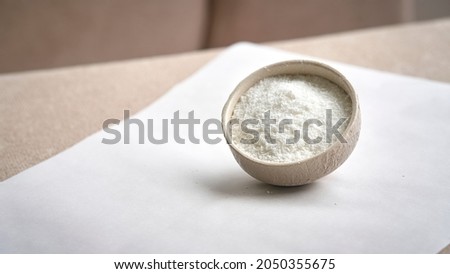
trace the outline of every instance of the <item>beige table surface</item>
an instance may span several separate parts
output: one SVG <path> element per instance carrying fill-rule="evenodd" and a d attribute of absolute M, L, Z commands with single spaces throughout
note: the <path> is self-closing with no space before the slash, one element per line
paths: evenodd
<path fill-rule="evenodd" d="M 109 118 L 121 118 L 124 110 L 128 109 L 135 113 L 150 104 L 174 85 L 187 77 L 217 55 L 223 49 L 215 49 L 202 51 L 117 62 L 0 75 L 0 182 L 60 152 L 100 129 L 103 121 Z M 446 82 L 450 82 L 450 17 L 440 20 L 362 30 L 311 38 L 269 43 L 268 45 L 290 51 L 371 68 Z M 450 244 L 440 252 L 450 254 Z"/>

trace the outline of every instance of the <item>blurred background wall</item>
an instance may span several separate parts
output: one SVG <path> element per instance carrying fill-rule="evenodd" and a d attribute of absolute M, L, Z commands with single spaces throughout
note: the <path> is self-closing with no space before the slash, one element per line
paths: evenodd
<path fill-rule="evenodd" d="M 291 39 L 356 29 L 450 16 L 450 0 L 126 0 L 0 0 L 0 73 L 125 59 L 181 52 L 213 47 L 225 46 L 241 40 L 257 42 Z"/>

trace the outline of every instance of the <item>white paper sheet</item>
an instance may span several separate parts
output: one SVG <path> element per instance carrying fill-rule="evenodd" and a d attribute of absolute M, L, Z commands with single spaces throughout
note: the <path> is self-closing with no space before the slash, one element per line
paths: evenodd
<path fill-rule="evenodd" d="M 0 188 L 0 252 L 5 253 L 195 253 L 410 253 L 435 253 L 450 243 L 450 128 L 447 120 L 450 115 L 450 85 L 436 82 L 391 74 L 325 61 L 347 76 L 359 94 L 362 113 L 362 129 L 359 143 L 347 162 L 332 174 L 310 185 L 294 188 L 273 187 L 256 181 L 239 168 L 224 141 L 217 145 L 176 144 L 154 145 L 150 144 L 110 145 L 101 144 L 102 137 L 112 137 L 100 131 L 60 154 L 1 183 Z M 177 109 L 183 118 L 193 109 L 198 119 L 219 118 L 223 104 L 237 83 L 254 70 L 274 62 L 305 57 L 250 44 L 236 44 L 191 77 L 178 85 L 156 102 L 134 117 L 144 120 L 153 118 L 157 126 L 163 118 L 170 119 Z M 195 134 L 200 137 L 202 130 L 197 126 Z M 137 137 L 135 126 L 131 134 Z"/>

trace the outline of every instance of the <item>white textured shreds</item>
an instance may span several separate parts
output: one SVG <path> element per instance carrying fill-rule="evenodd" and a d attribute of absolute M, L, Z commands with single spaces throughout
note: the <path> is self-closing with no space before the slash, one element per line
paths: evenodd
<path fill-rule="evenodd" d="M 324 151 L 334 142 L 338 141 L 334 135 L 331 143 L 326 141 L 326 109 L 332 109 L 332 126 L 341 118 L 348 118 L 339 128 L 339 132 L 343 133 L 350 119 L 352 106 L 351 99 L 345 91 L 335 84 L 321 77 L 308 75 L 283 75 L 262 79 L 241 96 L 234 109 L 232 119 L 236 119 L 240 122 L 232 127 L 232 142 L 239 150 L 249 157 L 270 162 L 288 163 L 308 159 Z M 318 119 L 324 124 L 320 126 L 313 124 L 309 125 L 308 135 L 311 140 L 322 136 L 322 141 L 316 144 L 309 144 L 305 142 L 302 129 L 304 121 L 310 119 Z M 263 120 L 265 111 L 270 111 L 270 119 L 276 119 L 276 123 L 270 125 L 270 136 L 277 141 L 273 145 L 265 140 Z M 256 130 L 259 134 L 259 141 L 252 144 L 246 144 L 241 141 L 254 138 L 255 131 L 251 134 L 243 132 L 241 124 L 245 119 L 256 119 L 259 124 L 248 124 L 247 129 Z M 282 119 L 293 119 L 292 124 L 284 125 L 284 132 L 279 132 L 279 124 Z M 289 145 L 286 140 L 294 140 L 294 130 L 299 130 L 300 136 L 298 141 Z"/>

